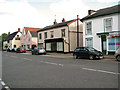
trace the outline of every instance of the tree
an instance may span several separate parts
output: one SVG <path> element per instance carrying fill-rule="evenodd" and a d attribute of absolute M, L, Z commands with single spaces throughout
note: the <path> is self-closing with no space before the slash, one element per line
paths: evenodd
<path fill-rule="evenodd" d="M 9 35 L 5 33 L 4 33 L 0 36 L 0 50 L 4 49 L 3 48 L 3 43 L 4 39 Z"/>

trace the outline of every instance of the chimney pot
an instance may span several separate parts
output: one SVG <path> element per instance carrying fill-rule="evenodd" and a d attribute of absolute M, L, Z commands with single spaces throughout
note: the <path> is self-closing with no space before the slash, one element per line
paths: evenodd
<path fill-rule="evenodd" d="M 56 20 L 55 18 L 54 25 L 57 24 Z"/>
<path fill-rule="evenodd" d="M 10 35 L 10 32 L 8 32 L 8 35 Z"/>
<path fill-rule="evenodd" d="M 18 28 L 18 32 L 20 32 L 20 28 Z"/>
<path fill-rule="evenodd" d="M 65 22 L 65 18 L 63 18 L 62 22 Z"/>
<path fill-rule="evenodd" d="M 88 10 L 88 15 L 90 15 L 95 12 L 97 11 L 93 10 Z"/>

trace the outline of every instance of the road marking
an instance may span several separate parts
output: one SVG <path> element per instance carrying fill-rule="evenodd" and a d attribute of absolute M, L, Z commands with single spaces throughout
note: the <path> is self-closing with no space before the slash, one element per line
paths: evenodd
<path fill-rule="evenodd" d="M 81 69 L 92 71 L 100 72 L 112 74 L 116 75 L 120 74 L 120 73 L 118 73 L 107 71 L 94 69 L 87 68 L 83 68 Z"/>
<path fill-rule="evenodd" d="M 17 56 L 16 56 L 11 56 L 9 57 L 18 58 Z"/>
<path fill-rule="evenodd" d="M 63 66 L 61 67 L 65 66 L 63 64 L 59 64 L 50 62 L 41 61 L 39 61 L 43 63 L 50 64 L 59 66 Z"/>
<path fill-rule="evenodd" d="M 23 59 L 30 61 L 32 61 L 32 59 L 24 58 Z"/>

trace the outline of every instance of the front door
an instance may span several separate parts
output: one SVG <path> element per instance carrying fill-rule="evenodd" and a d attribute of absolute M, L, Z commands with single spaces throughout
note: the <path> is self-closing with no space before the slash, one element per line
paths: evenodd
<path fill-rule="evenodd" d="M 51 45 L 51 51 L 56 52 L 57 50 L 57 43 L 56 42 L 52 42 Z"/>
<path fill-rule="evenodd" d="M 102 46 L 102 50 L 103 54 L 105 54 L 106 56 L 107 50 L 107 46 L 106 39 L 106 35 L 102 35 L 104 36 L 101 36 Z"/>

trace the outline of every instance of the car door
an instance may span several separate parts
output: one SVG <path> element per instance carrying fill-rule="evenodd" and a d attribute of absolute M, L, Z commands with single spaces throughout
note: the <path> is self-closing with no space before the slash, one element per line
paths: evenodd
<path fill-rule="evenodd" d="M 80 57 L 84 58 L 88 58 L 88 54 L 89 56 L 88 52 L 85 47 L 81 47 L 80 50 Z"/>

